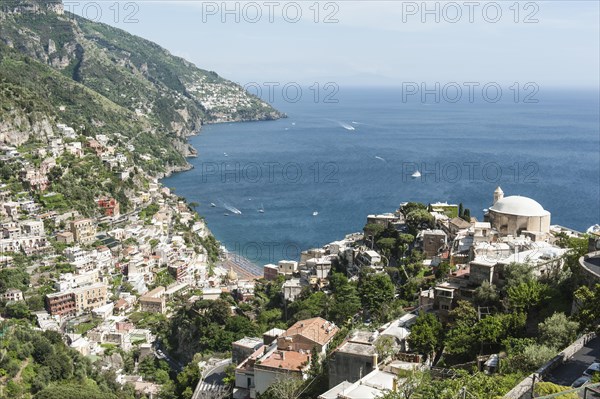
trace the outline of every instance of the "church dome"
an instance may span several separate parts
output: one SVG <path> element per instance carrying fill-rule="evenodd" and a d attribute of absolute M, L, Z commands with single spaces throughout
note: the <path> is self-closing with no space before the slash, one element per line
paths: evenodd
<path fill-rule="evenodd" d="M 538 202 L 528 197 L 514 196 L 509 196 L 498 200 L 489 210 L 499 213 L 512 215 L 532 217 L 539 216 L 545 216 L 549 214 Z"/>
<path fill-rule="evenodd" d="M 227 278 L 231 281 L 234 281 L 238 279 L 238 276 L 236 272 L 231 268 L 230 269 L 227 274 Z"/>

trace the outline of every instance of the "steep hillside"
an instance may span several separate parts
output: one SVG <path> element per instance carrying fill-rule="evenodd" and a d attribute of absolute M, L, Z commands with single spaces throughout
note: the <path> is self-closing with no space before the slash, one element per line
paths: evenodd
<path fill-rule="evenodd" d="M 202 70 L 153 43 L 104 24 L 96 23 L 64 11 L 62 3 L 56 0 L 0 0 L 0 54 L 6 67 L 0 73 L 3 91 L 0 124 L 0 141 L 21 144 L 32 135 L 48 133 L 58 122 L 73 125 L 80 133 L 88 136 L 103 133 L 118 133 L 141 140 L 163 142 L 163 151 L 147 151 L 148 155 L 157 156 L 172 164 L 182 164 L 182 159 L 175 159 L 171 151 L 174 147 L 182 155 L 191 155 L 184 138 L 197 132 L 202 124 L 227 121 L 258 120 L 276 119 L 283 116 L 263 101 L 249 94 L 238 85 L 224 79 L 213 72 Z"/>

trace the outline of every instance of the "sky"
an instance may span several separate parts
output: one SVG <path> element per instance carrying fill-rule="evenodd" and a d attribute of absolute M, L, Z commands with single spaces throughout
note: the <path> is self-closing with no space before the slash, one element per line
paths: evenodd
<path fill-rule="evenodd" d="M 476 82 L 483 85 L 494 81 L 502 85 L 534 83 L 541 87 L 598 89 L 600 79 L 600 1 L 512 1 L 352 1 L 215 1 L 175 0 L 113 1 L 63 0 L 66 8 L 90 19 L 109 24 L 158 43 L 174 54 L 183 57 L 197 65 L 243 85 L 276 82 L 282 85 L 294 82 L 304 85 L 334 83 L 341 86 L 400 86 L 409 82 L 434 84 Z"/>

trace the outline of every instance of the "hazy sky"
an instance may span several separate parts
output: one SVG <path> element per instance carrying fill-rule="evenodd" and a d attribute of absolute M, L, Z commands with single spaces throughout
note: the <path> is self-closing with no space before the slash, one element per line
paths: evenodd
<path fill-rule="evenodd" d="M 214 70 L 224 77 L 245 84 L 251 82 L 298 82 L 302 84 L 333 82 L 343 85 L 399 85 L 405 82 L 498 82 L 502 84 L 534 82 L 543 87 L 598 87 L 600 70 L 599 1 L 536 1 L 532 2 L 496 1 L 418 2 L 394 1 L 340 1 L 330 2 L 296 1 L 216 2 L 189 1 L 137 1 L 116 3 L 111 1 L 64 1 L 65 5 L 92 19 L 113 25 L 153 41 L 204 69 Z"/>

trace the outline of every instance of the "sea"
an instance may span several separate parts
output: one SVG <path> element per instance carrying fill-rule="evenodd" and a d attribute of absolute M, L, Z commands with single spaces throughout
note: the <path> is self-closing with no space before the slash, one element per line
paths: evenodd
<path fill-rule="evenodd" d="M 298 259 L 300 251 L 326 244 L 363 229 L 368 215 L 395 211 L 404 201 L 462 203 L 479 221 L 492 202 L 494 189 L 499 185 L 507 195 L 518 195 L 533 198 L 552 214 L 551 223 L 582 231 L 600 221 L 600 107 L 597 91 L 557 89 L 536 91 L 534 96 L 517 96 L 507 87 L 501 99 L 491 96 L 462 96 L 458 101 L 446 92 L 414 94 L 414 87 L 350 88 L 313 87 L 286 93 L 269 92 L 263 97 L 279 110 L 287 114 L 287 118 L 274 121 L 208 124 L 190 141 L 200 155 L 189 160 L 195 169 L 170 176 L 162 182 L 195 205 L 218 240 L 232 253 L 240 255 L 259 266 L 285 259 Z M 412 177 L 417 169 L 422 177 Z"/>

